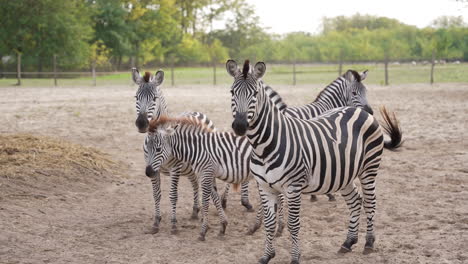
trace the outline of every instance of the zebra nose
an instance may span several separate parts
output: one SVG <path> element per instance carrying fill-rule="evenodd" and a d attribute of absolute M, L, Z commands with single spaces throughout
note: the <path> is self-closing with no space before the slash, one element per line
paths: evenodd
<path fill-rule="evenodd" d="M 149 122 L 147 116 L 147 115 L 145 112 L 144 114 L 140 113 L 137 118 L 135 122 L 136 127 L 137 127 L 139 132 L 142 133 L 146 133 L 146 132 L 148 128 Z"/>
<path fill-rule="evenodd" d="M 241 136 L 245 135 L 246 132 L 248 127 L 247 117 L 247 113 L 242 113 L 236 112 L 236 114 L 234 120 L 232 124 L 232 127 L 234 131 L 237 135 Z"/>
<path fill-rule="evenodd" d="M 156 173 L 150 165 L 149 164 L 146 168 L 146 176 L 150 177 L 154 177 L 156 174 Z"/>

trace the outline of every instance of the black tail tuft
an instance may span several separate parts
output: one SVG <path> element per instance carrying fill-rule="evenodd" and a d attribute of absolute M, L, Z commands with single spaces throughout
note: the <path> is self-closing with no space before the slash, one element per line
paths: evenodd
<path fill-rule="evenodd" d="M 395 113 L 389 114 L 386 108 L 384 106 L 380 108 L 380 112 L 385 122 L 381 125 L 386 134 L 390 137 L 390 141 L 385 141 L 384 144 L 384 148 L 391 150 L 397 150 L 403 144 L 402 137 L 402 132 L 397 119 L 395 115 Z"/>

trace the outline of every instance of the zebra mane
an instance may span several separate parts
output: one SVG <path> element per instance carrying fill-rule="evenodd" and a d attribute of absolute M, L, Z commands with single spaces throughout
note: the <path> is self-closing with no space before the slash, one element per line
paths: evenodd
<path fill-rule="evenodd" d="M 326 91 L 334 84 L 340 80 L 343 80 L 346 73 L 344 74 L 333 81 L 319 92 L 319 93 L 316 97 L 313 102 L 317 102 L 325 92 Z M 359 81 L 360 79 L 360 78 L 359 74 L 355 71 L 354 72 L 359 76 Z M 349 71 L 353 71 L 354 70 L 347 70 Z"/>
<path fill-rule="evenodd" d="M 243 74 L 243 78 L 246 79 L 250 69 L 250 62 L 249 60 L 245 60 L 242 72 Z"/>
<path fill-rule="evenodd" d="M 171 124 L 177 124 L 189 126 L 200 129 L 204 132 L 213 132 L 213 129 L 207 126 L 207 124 L 203 122 L 200 122 L 197 118 L 189 116 L 177 117 L 171 117 L 164 115 L 162 117 L 161 115 L 158 119 L 152 120 L 150 121 L 148 131 L 150 132 L 154 132 L 160 127 Z"/>
<path fill-rule="evenodd" d="M 145 82 L 148 83 L 150 79 L 151 75 L 151 73 L 149 72 L 145 72 L 144 78 L 143 76 Z"/>
<path fill-rule="evenodd" d="M 274 90 L 269 86 L 268 85 L 263 87 L 266 93 L 270 99 L 280 111 L 282 111 L 287 108 L 287 104 L 283 101 L 282 97 Z"/>

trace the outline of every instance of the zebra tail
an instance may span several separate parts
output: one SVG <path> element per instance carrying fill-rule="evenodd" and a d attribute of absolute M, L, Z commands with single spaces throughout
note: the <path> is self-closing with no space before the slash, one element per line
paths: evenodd
<path fill-rule="evenodd" d="M 394 112 L 393 111 L 391 115 L 389 113 L 385 107 L 386 106 L 384 106 L 380 108 L 381 117 L 382 116 L 384 120 L 385 121 L 381 125 L 386 134 L 390 137 L 390 141 L 384 141 L 384 148 L 394 151 L 401 147 L 403 143 L 402 138 L 402 131 L 400 127 L 399 122 L 396 117 Z"/>

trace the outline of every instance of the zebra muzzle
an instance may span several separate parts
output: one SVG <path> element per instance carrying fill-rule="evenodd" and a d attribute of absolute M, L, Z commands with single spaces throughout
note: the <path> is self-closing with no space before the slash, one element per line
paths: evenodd
<path fill-rule="evenodd" d="M 136 127 L 137 127 L 139 132 L 142 133 L 146 133 L 149 125 L 149 120 L 148 122 L 147 114 L 142 114 L 140 113 L 137 118 L 135 122 Z"/>
<path fill-rule="evenodd" d="M 246 112 L 242 113 L 236 112 L 233 123 L 232 122 L 232 127 L 234 131 L 238 136 L 242 136 L 245 135 L 246 132 L 248 127 L 247 114 Z"/>
<path fill-rule="evenodd" d="M 153 170 L 152 166 L 148 165 L 146 168 L 145 174 L 147 175 L 145 176 L 152 177 L 156 176 L 157 172 L 156 174 L 156 171 Z"/>

